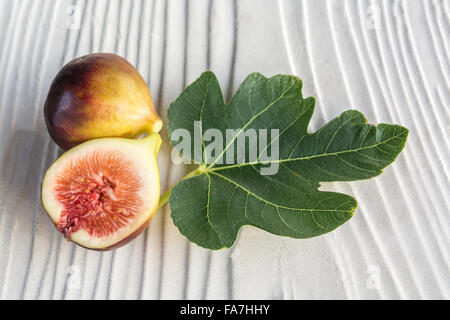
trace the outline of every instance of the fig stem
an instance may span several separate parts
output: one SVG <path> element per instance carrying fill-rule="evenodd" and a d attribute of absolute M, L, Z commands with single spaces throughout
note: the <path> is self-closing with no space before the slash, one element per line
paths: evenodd
<path fill-rule="evenodd" d="M 159 201 L 158 210 L 164 206 L 168 201 L 170 197 L 171 191 L 174 187 L 175 185 L 171 187 L 160 197 Z M 205 166 L 201 165 L 196 169 L 194 170 L 189 173 L 184 177 L 181 180 L 189 179 L 190 178 L 200 174 L 203 172 L 204 172 L 204 167 Z"/>

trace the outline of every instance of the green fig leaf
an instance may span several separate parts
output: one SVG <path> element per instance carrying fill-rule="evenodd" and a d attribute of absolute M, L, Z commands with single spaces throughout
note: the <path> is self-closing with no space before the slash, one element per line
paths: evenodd
<path fill-rule="evenodd" d="M 355 199 L 350 196 L 334 192 L 319 191 L 320 182 L 333 181 L 352 181 L 374 177 L 382 173 L 383 169 L 394 161 L 405 145 L 409 130 L 401 126 L 388 124 L 370 125 L 359 111 L 352 110 L 346 111 L 314 133 L 308 133 L 307 128 L 314 110 L 315 98 L 303 98 L 301 91 L 302 84 L 299 78 L 288 75 L 278 75 L 268 79 L 258 73 L 250 74 L 241 85 L 229 104 L 224 103 L 221 89 L 215 75 L 209 71 L 204 73 L 181 94 L 171 105 L 168 112 L 171 141 L 182 155 L 200 164 L 196 172 L 180 182 L 172 189 L 169 201 L 174 223 L 190 241 L 209 249 L 218 249 L 232 246 L 242 225 L 251 225 L 278 235 L 296 238 L 309 238 L 332 231 L 352 217 L 357 205 Z M 267 141 L 258 150 L 257 156 L 249 157 L 254 148 L 247 132 L 251 131 L 267 133 Z M 208 142 L 213 142 L 209 129 L 222 134 L 223 140 L 215 141 L 223 148 L 210 153 Z M 173 137 L 178 128 L 189 134 L 189 145 Z M 236 146 L 238 141 L 246 141 L 249 139 L 240 155 Z M 278 152 L 275 157 L 267 157 L 269 149 L 276 145 Z M 277 169 L 275 174 L 261 174 L 273 166 Z"/>

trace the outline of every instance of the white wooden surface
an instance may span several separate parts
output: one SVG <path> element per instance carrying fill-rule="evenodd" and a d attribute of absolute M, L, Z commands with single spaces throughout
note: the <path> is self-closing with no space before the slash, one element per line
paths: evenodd
<path fill-rule="evenodd" d="M 345 0 L 314 0 L 306 1 L 284 0 L 106 1 L 0 0 L 0 299 L 78 299 L 257 298 L 278 299 L 329 298 L 333 299 L 450 298 L 450 141 L 450 0 Z M 359 205 L 355 215 L 348 223 L 328 235 L 308 240 L 281 238 L 250 227 L 243 228 L 235 248 L 213 252 L 205 250 L 187 242 L 174 226 L 167 206 L 159 213 L 145 233 L 127 246 L 113 252 L 103 253 L 88 251 L 65 241 L 52 225 L 40 205 L 40 178 L 60 152 L 46 132 L 42 108 L 51 80 L 63 64 L 80 55 L 97 51 L 117 52 L 134 64 L 149 84 L 160 114 L 166 120 L 167 108 L 185 86 L 209 68 L 216 73 L 228 98 L 248 73 L 258 71 L 268 76 L 280 73 L 296 74 L 304 80 L 304 94 L 317 96 L 317 106 L 312 125 L 313 130 L 349 108 L 359 109 L 372 122 L 391 122 L 407 126 L 411 131 L 406 148 L 395 163 L 376 179 L 358 182 L 325 184 L 324 188 L 344 192 L 357 198 Z M 171 163 L 166 128 L 162 133 L 165 143 L 159 158 L 163 191 L 187 171 Z"/>

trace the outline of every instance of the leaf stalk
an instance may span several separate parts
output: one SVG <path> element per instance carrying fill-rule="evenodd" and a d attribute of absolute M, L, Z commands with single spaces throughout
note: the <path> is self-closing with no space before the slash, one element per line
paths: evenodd
<path fill-rule="evenodd" d="M 158 210 L 162 208 L 168 201 L 172 190 L 176 184 L 173 186 L 172 186 L 160 197 L 159 201 Z M 190 172 L 185 176 L 180 180 L 185 180 L 200 174 L 205 170 L 201 164 L 198 168 Z"/>

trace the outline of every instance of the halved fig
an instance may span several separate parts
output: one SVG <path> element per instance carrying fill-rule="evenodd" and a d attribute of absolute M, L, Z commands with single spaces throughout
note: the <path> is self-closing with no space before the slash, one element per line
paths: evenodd
<path fill-rule="evenodd" d="M 75 147 L 64 153 L 47 171 L 43 179 L 41 192 L 43 206 L 56 227 L 67 239 L 87 248 L 101 250 L 106 250 L 116 248 L 126 244 L 144 230 L 154 215 L 158 207 L 160 192 L 159 172 L 157 162 L 157 157 L 161 143 L 161 139 L 158 133 L 153 133 L 140 140 L 121 138 L 104 138 L 91 140 Z"/>

